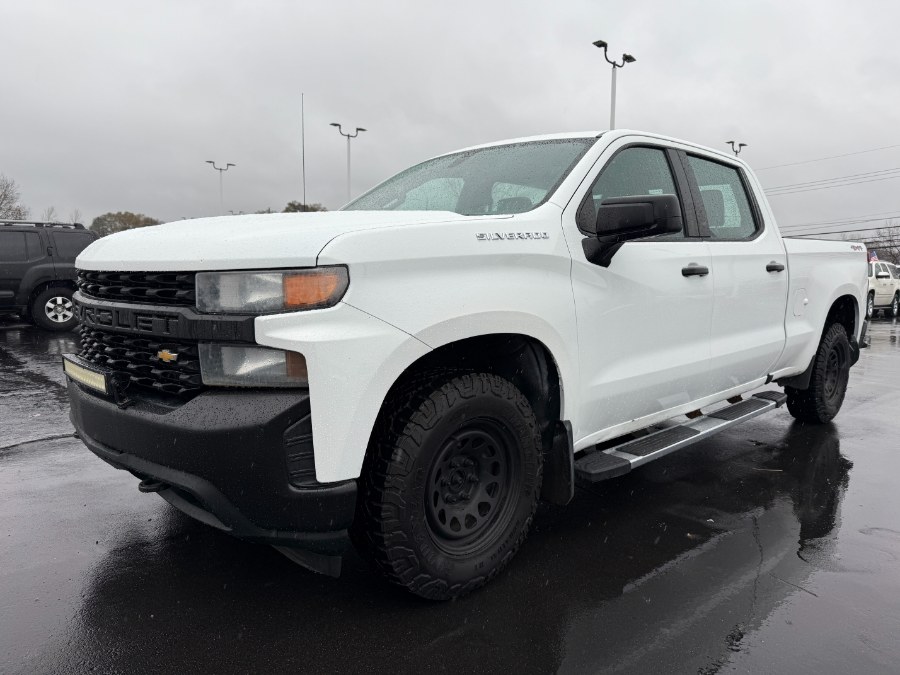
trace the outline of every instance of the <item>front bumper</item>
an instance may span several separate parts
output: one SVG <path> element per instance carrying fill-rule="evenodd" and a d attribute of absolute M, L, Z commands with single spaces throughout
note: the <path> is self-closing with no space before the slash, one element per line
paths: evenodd
<path fill-rule="evenodd" d="M 69 380 L 70 419 L 89 450 L 117 468 L 129 470 L 176 507 L 195 518 L 243 539 L 286 547 L 296 547 L 326 555 L 340 554 L 348 544 L 347 532 L 355 512 L 357 484 L 354 480 L 324 485 L 316 484 L 311 475 L 312 453 L 309 395 L 306 391 L 209 390 L 174 408 L 141 399 L 124 409 Z"/>

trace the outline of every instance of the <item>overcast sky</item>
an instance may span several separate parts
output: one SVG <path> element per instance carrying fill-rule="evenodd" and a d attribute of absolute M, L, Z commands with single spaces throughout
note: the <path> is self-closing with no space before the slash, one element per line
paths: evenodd
<path fill-rule="evenodd" d="M 523 135 L 607 128 L 610 71 L 592 40 L 606 39 L 615 55 L 629 51 L 638 61 L 619 72 L 617 126 L 658 132 L 725 149 L 730 138 L 748 143 L 742 155 L 755 169 L 900 143 L 900 52 L 897 29 L 900 5 L 885 1 L 735 1 L 721 0 L 639 1 L 399 2 L 163 0 L 140 4 L 126 1 L 0 0 L 4 61 L 0 79 L 0 172 L 16 180 L 33 217 L 52 205 L 63 218 L 77 207 L 85 222 L 106 211 L 130 210 L 165 220 L 212 215 L 218 211 L 218 175 L 204 160 L 237 164 L 225 176 L 225 210 L 281 209 L 287 201 L 301 198 L 300 93 L 305 92 L 307 200 L 338 209 L 345 200 L 346 142 L 328 122 L 369 129 L 353 142 L 353 195 L 415 162 L 460 147 Z M 772 198 L 781 226 L 884 212 L 900 213 L 897 179 Z M 775 186 L 900 166 L 900 148 L 760 172 L 764 185 Z"/>

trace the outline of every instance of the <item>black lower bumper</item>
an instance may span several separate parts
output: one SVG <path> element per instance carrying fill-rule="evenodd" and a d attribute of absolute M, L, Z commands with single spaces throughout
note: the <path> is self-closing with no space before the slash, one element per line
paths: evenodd
<path fill-rule="evenodd" d="M 291 472 L 291 458 L 298 445 L 298 429 L 309 428 L 309 395 L 295 391 L 207 391 L 174 408 L 141 400 L 124 409 L 82 389 L 77 383 L 68 382 L 71 419 L 83 442 L 90 450 L 115 467 L 132 472 L 166 500 L 192 517 L 244 539 L 285 547 L 297 547 L 327 555 L 339 554 L 348 545 L 347 531 L 354 517 L 357 485 L 354 481 L 323 485 L 297 486 L 297 471 Z"/>

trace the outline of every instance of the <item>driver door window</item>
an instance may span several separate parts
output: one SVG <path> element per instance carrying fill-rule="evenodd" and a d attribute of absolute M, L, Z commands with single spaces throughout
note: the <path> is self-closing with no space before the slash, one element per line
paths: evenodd
<path fill-rule="evenodd" d="M 678 194 L 672 174 L 664 151 L 655 148 L 641 147 L 626 148 L 614 156 L 603 170 L 592 187 L 587 206 L 590 213 L 586 216 L 595 221 L 598 207 L 604 200 L 617 197 L 644 195 Z M 654 240 L 684 239 L 685 235 L 683 230 L 679 233 L 655 237 Z"/>

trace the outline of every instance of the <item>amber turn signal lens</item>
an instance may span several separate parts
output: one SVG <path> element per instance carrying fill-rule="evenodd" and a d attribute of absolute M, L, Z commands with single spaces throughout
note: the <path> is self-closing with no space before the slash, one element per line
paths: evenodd
<path fill-rule="evenodd" d="M 346 268 L 340 267 L 324 268 L 293 274 L 288 273 L 283 276 L 283 285 L 284 305 L 285 309 L 306 309 L 330 306 L 336 303 L 343 295 L 347 287 L 348 277 Z"/>
<path fill-rule="evenodd" d="M 289 351 L 286 354 L 286 372 L 288 378 L 299 380 L 308 380 L 308 372 L 305 357 L 301 354 Z"/>

